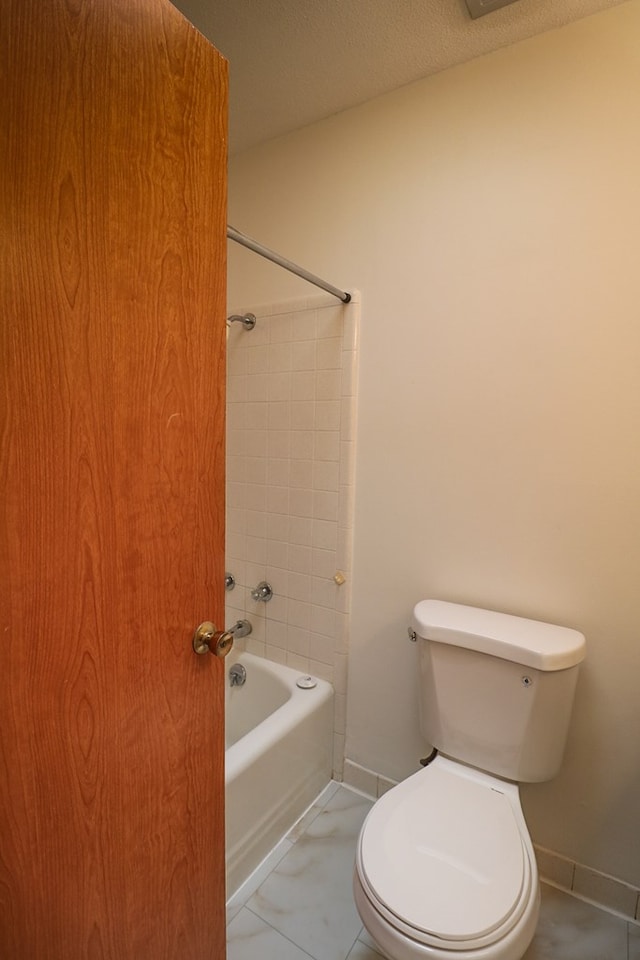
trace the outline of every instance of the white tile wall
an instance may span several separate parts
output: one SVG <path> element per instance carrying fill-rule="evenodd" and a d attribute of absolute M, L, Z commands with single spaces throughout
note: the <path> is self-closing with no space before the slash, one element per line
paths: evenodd
<path fill-rule="evenodd" d="M 342 777 L 346 700 L 346 671 L 350 615 L 357 365 L 357 336 L 360 308 L 357 296 L 346 306 L 323 294 L 298 300 L 258 306 L 244 304 L 233 313 L 253 312 L 258 318 L 255 328 L 248 332 L 239 324 L 230 325 L 227 347 L 227 569 L 236 579 L 236 589 L 227 593 L 227 625 L 244 616 L 253 624 L 253 633 L 242 643 L 252 652 L 330 680 L 335 688 L 334 777 Z M 275 596 L 267 604 L 251 600 L 250 591 L 262 579 L 271 583 Z M 339 571 L 346 581 L 340 586 L 333 579 Z"/>
<path fill-rule="evenodd" d="M 541 878 L 547 882 L 571 892 L 577 897 L 596 904 L 602 908 L 636 923 L 640 923 L 640 889 L 619 879 L 572 861 L 554 852 L 535 845 L 536 857 Z"/>

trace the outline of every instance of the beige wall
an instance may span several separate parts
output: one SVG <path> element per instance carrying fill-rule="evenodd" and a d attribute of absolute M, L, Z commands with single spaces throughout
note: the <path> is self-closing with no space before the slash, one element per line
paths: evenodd
<path fill-rule="evenodd" d="M 640 2 L 635 1 L 449 71 L 242 155 L 231 163 L 229 222 L 335 283 L 362 290 L 353 598 L 349 672 L 346 757 L 394 779 L 410 773 L 426 748 L 417 731 L 415 647 L 405 639 L 412 604 L 427 596 L 463 601 L 573 626 L 585 631 L 588 643 L 565 765 L 555 782 L 523 788 L 524 806 L 535 842 L 637 885 L 640 881 L 640 243 Z M 307 285 L 238 247 L 230 250 L 230 301 L 235 305 L 299 295 Z"/>

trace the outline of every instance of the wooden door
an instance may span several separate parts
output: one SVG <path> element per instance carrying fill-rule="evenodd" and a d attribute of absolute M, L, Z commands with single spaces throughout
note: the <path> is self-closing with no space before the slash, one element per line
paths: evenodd
<path fill-rule="evenodd" d="M 223 532 L 226 162 L 226 63 L 166 0 L 0 0 L 0 939 L 0 956 L 10 960 L 212 960 L 224 957 L 223 661 L 193 653 L 191 637 L 199 621 L 223 619 Z"/>

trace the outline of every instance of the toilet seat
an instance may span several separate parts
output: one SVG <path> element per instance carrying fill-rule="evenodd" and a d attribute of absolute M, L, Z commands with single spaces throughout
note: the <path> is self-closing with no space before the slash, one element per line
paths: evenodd
<path fill-rule="evenodd" d="M 394 928 L 413 941 L 455 953 L 488 946 L 505 937 L 520 920 L 531 899 L 533 852 L 522 815 L 516 786 L 439 756 L 430 766 L 399 784 L 376 802 L 362 828 L 358 846 L 356 868 L 361 887 L 374 910 Z"/>

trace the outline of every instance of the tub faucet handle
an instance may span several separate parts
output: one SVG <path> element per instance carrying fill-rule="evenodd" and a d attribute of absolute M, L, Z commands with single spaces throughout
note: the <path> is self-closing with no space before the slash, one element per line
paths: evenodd
<path fill-rule="evenodd" d="M 239 686 L 244 685 L 246 678 L 246 668 L 240 663 L 236 663 L 230 668 L 229 672 L 230 686 Z"/>
<path fill-rule="evenodd" d="M 254 601 L 268 602 L 273 597 L 273 590 L 270 584 L 265 581 L 260 581 L 255 588 L 251 590 L 251 596 Z"/>

